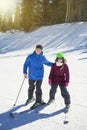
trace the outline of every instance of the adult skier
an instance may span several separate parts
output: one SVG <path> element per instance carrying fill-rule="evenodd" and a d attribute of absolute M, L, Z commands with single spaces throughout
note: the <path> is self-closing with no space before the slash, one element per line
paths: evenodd
<path fill-rule="evenodd" d="M 31 103 L 33 99 L 33 95 L 35 87 L 36 87 L 36 93 L 35 91 L 36 95 L 36 100 L 32 107 L 33 108 L 34 108 L 44 103 L 42 100 L 42 91 L 41 87 L 44 75 L 44 66 L 42 65 L 52 66 L 53 63 L 47 60 L 43 54 L 43 46 L 41 45 L 36 45 L 36 47 L 33 53 L 29 55 L 28 56 L 25 61 L 24 63 L 23 70 L 24 76 L 26 79 L 27 75 L 28 72 L 28 81 L 29 85 L 28 92 L 28 98 L 25 104 L 26 105 L 30 103 L 30 101 Z"/>

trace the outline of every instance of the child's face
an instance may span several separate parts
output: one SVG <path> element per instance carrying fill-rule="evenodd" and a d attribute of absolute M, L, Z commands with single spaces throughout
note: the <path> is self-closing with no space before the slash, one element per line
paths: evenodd
<path fill-rule="evenodd" d="M 55 61 L 62 63 L 63 61 L 63 59 L 61 58 L 59 58 Z"/>
<path fill-rule="evenodd" d="M 63 59 L 62 58 L 58 58 L 56 61 L 56 66 L 62 66 L 63 64 Z"/>
<path fill-rule="evenodd" d="M 38 56 L 40 54 L 42 50 L 38 48 L 37 47 L 35 51 Z"/>

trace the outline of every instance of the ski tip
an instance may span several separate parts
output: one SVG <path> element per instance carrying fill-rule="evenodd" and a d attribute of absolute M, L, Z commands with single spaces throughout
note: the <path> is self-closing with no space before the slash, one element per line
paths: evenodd
<path fill-rule="evenodd" d="M 68 124 L 70 122 L 68 121 L 64 121 L 64 124 Z"/>
<path fill-rule="evenodd" d="M 12 114 L 11 112 L 9 113 L 10 117 L 14 118 L 13 112 Z"/>

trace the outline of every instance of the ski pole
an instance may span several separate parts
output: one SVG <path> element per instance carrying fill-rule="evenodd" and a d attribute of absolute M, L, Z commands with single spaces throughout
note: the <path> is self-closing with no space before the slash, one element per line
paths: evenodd
<path fill-rule="evenodd" d="M 15 106 L 17 102 L 18 98 L 23 86 L 25 80 L 25 76 L 22 82 L 21 86 L 18 93 L 17 97 L 13 106 Z"/>

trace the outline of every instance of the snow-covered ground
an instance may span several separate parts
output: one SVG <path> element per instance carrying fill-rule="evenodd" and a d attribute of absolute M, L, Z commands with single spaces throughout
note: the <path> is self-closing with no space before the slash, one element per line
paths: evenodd
<path fill-rule="evenodd" d="M 83 23 L 82 21 L 81 23 L 63 24 L 56 25 L 44 27 L 42 27 L 35 31 L 30 33 L 19 32 L 19 31 L 13 33 L 7 32 L 9 33 L 0 33 L 0 130 L 35 130 L 58 130 L 56 129 L 63 130 L 87 130 L 87 75 L 87 22 Z M 27 55 L 34 51 L 34 49 L 37 44 L 42 44 L 44 47 L 44 54 L 48 60 L 53 61 L 55 60 L 56 53 L 60 52 L 61 50 L 65 55 L 66 59 L 70 69 L 70 82 L 68 88 L 69 93 L 70 91 L 71 99 L 71 104 L 69 116 L 69 123 L 67 124 L 63 124 L 64 118 L 65 116 L 63 111 L 64 105 L 63 99 L 62 99 L 59 88 L 57 89 L 56 98 L 55 102 L 52 104 L 42 109 L 38 113 L 34 112 L 36 111 L 28 112 L 22 115 L 15 118 L 10 118 L 9 113 L 10 112 L 17 112 L 28 109 L 32 104 L 32 103 L 29 105 L 25 107 L 23 105 L 27 99 L 28 81 L 29 80 L 25 79 L 22 89 L 15 107 L 13 107 L 15 101 L 23 80 L 24 79 L 22 71 L 23 65 L 24 62 Z M 50 67 L 44 66 L 45 70 L 44 78 L 42 86 L 43 94 L 43 99 L 46 103 L 47 102 L 49 98 L 49 93 L 50 87 L 48 84 L 48 77 L 50 69 Z"/>

